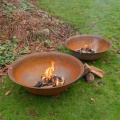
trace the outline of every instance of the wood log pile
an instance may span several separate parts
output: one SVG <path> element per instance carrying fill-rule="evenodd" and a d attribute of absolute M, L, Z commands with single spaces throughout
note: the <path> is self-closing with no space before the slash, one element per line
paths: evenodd
<path fill-rule="evenodd" d="M 89 83 L 96 81 L 95 80 L 95 76 L 97 76 L 101 78 L 103 78 L 104 74 L 104 71 L 94 66 L 89 66 L 88 64 L 84 64 L 84 72 L 82 76 L 84 77 L 86 82 Z"/>

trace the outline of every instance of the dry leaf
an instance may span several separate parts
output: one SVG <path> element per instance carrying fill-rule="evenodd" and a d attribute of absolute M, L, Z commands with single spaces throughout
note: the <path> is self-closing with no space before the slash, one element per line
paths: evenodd
<path fill-rule="evenodd" d="M 100 114 L 103 115 L 104 115 L 104 111 L 103 113 Z"/>
<path fill-rule="evenodd" d="M 4 119 L 3 118 L 3 116 L 0 116 L 0 120 Z"/>
<path fill-rule="evenodd" d="M 9 95 L 11 92 L 11 90 L 7 91 L 5 95 Z"/>
<path fill-rule="evenodd" d="M 5 86 L 3 86 L 2 89 L 5 89 Z"/>
<path fill-rule="evenodd" d="M 4 79 L 2 79 L 2 83 L 4 83 Z"/>
<path fill-rule="evenodd" d="M 26 107 L 27 111 L 29 108 L 30 107 Z"/>
<path fill-rule="evenodd" d="M 81 88 L 82 92 L 84 93 L 85 92 L 83 88 Z"/>
<path fill-rule="evenodd" d="M 10 89 L 11 89 L 12 91 L 13 87 L 12 85 Z"/>
<path fill-rule="evenodd" d="M 51 113 L 48 113 L 48 116 L 51 116 Z"/>
<path fill-rule="evenodd" d="M 120 96 L 118 98 L 120 101 Z"/>
<path fill-rule="evenodd" d="M 91 101 L 95 101 L 95 99 L 91 98 Z"/>
<path fill-rule="evenodd" d="M 57 116 L 56 112 L 55 114 L 54 112 L 54 116 Z"/>

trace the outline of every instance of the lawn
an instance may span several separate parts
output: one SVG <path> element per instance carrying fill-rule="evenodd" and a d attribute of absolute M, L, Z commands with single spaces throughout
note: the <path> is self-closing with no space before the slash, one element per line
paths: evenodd
<path fill-rule="evenodd" d="M 120 49 L 120 27 L 119 23 L 120 17 L 119 13 L 120 9 L 119 4 L 120 6 L 120 1 L 114 0 L 106 0 L 102 1 L 96 0 L 64 0 L 64 2 L 61 0 L 41 0 L 36 3 L 38 8 L 42 8 L 50 12 L 50 14 L 66 21 L 66 24 L 70 24 L 76 28 L 81 34 L 90 34 L 102 36 L 107 38 L 112 41 L 113 45 L 112 49 L 107 52 L 103 57 L 93 62 L 87 62 L 88 64 L 93 65 L 105 71 L 104 78 L 101 79 L 96 77 L 96 81 L 94 83 L 86 84 L 83 78 L 80 79 L 68 88 L 66 91 L 62 92 L 59 98 L 54 97 L 50 97 L 38 96 L 31 94 L 24 90 L 21 86 L 17 85 L 11 81 L 9 77 L 5 79 L 0 81 L 0 119 L 7 120 L 49 120 L 119 120 L 120 118 L 120 61 L 120 54 L 116 54 L 117 50 Z M 58 52 L 62 52 L 72 54 L 66 49 L 62 46 Z M 10 94 L 6 96 L 5 93 L 10 90 L 12 90 Z M 96 84 L 101 80 L 105 85 L 100 84 L 100 85 Z M 94 101 L 90 99 L 93 97 Z"/>

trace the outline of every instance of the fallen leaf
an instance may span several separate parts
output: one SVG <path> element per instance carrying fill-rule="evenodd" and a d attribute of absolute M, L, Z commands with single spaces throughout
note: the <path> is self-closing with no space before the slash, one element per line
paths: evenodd
<path fill-rule="evenodd" d="M 118 98 L 120 101 L 120 96 Z"/>
<path fill-rule="evenodd" d="M 7 91 L 5 95 L 7 96 L 8 95 L 12 92 L 11 91 L 10 89 L 9 91 Z"/>
<path fill-rule="evenodd" d="M 83 88 L 81 88 L 82 92 L 84 93 L 85 92 Z"/>
<path fill-rule="evenodd" d="M 51 116 L 51 113 L 48 113 L 48 116 Z"/>
<path fill-rule="evenodd" d="M 91 101 L 95 101 L 95 99 L 91 98 Z"/>
<path fill-rule="evenodd" d="M 31 116 L 33 116 L 33 118 L 39 117 L 39 115 L 35 113 Z"/>
<path fill-rule="evenodd" d="M 13 87 L 12 85 L 10 89 L 11 89 L 12 91 Z"/>
<path fill-rule="evenodd" d="M 5 89 L 5 86 L 3 86 L 2 89 Z"/>
<path fill-rule="evenodd" d="M 3 120 L 3 116 L 0 116 L 0 120 Z"/>
<path fill-rule="evenodd" d="M 2 79 L 2 83 L 4 83 L 4 79 Z"/>
<path fill-rule="evenodd" d="M 54 116 L 57 116 L 56 112 L 55 114 L 54 112 Z"/>
<path fill-rule="evenodd" d="M 120 50 L 119 50 L 115 53 L 120 54 Z"/>
<path fill-rule="evenodd" d="M 103 113 L 100 114 L 103 115 L 104 115 L 104 111 Z"/>
<path fill-rule="evenodd" d="M 29 107 L 26 107 L 26 109 L 29 109 Z"/>
<path fill-rule="evenodd" d="M 115 42 L 119 42 L 116 38 L 114 41 Z"/>

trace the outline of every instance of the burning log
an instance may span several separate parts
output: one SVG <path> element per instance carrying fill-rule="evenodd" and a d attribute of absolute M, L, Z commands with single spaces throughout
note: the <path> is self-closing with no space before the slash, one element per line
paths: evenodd
<path fill-rule="evenodd" d="M 44 81 L 41 81 L 37 83 L 34 87 L 41 87 L 43 82 Z"/>
<path fill-rule="evenodd" d="M 53 76 L 51 79 L 47 80 L 47 78 L 43 77 L 42 76 L 40 82 L 39 82 L 33 87 L 54 87 L 59 86 L 64 84 L 64 78 L 59 77 L 57 76 Z"/>
<path fill-rule="evenodd" d="M 62 77 L 63 78 L 53 75 L 52 71 L 53 73 L 54 69 L 54 66 L 55 62 L 51 61 L 51 67 L 49 67 L 45 70 L 44 75 L 45 73 L 45 77 L 41 77 L 40 83 L 39 81 L 34 87 L 54 87 L 59 86 L 64 84 L 64 78 Z"/>
<path fill-rule="evenodd" d="M 44 73 L 45 75 L 45 77 L 41 77 L 41 80 L 33 87 L 46 87 L 48 88 L 53 87 L 57 87 L 62 85 L 66 82 L 65 81 L 63 77 L 60 77 L 55 75 L 54 76 L 52 72 L 54 71 L 54 66 L 55 62 L 51 61 L 51 66 L 46 69 Z M 104 71 L 101 70 L 93 66 L 88 66 L 90 65 L 86 64 L 84 66 L 84 72 L 82 76 L 84 76 L 87 83 L 94 82 L 94 75 L 96 75 L 102 78 L 103 77 Z"/>
<path fill-rule="evenodd" d="M 94 53 L 96 52 L 87 45 L 86 44 L 83 48 L 77 49 L 76 50 L 77 52 L 84 53 Z"/>

